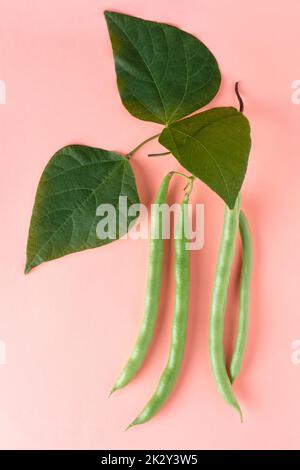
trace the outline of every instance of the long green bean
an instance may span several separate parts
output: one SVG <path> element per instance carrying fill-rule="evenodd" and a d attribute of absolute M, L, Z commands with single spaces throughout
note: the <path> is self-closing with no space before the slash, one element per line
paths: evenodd
<path fill-rule="evenodd" d="M 175 299 L 170 350 L 167 364 L 162 374 L 158 385 L 152 397 L 135 420 L 128 427 L 144 423 L 152 418 L 159 410 L 167 400 L 171 393 L 176 383 L 181 367 L 184 353 L 186 338 L 188 313 L 189 299 L 190 275 L 189 256 L 189 250 L 187 246 L 188 208 L 189 193 L 192 188 L 192 183 L 193 179 L 191 177 L 190 182 L 190 187 L 181 205 L 179 221 L 176 228 L 175 241 L 175 264 L 174 268 L 175 278 Z"/>
<path fill-rule="evenodd" d="M 237 410 L 242 420 L 242 415 L 240 407 L 235 397 L 226 369 L 223 343 L 224 325 L 224 319 L 227 300 L 227 294 L 230 277 L 231 267 L 234 255 L 235 244 L 238 227 L 240 207 L 240 196 L 236 202 L 234 209 L 230 210 L 226 205 L 225 210 L 223 230 L 220 248 L 218 258 L 213 289 L 210 320 L 210 355 L 213 374 L 220 393 L 226 402 Z"/>
<path fill-rule="evenodd" d="M 152 208 L 151 219 L 150 253 L 149 255 L 148 276 L 145 303 L 144 312 L 138 336 L 129 359 L 115 383 L 111 392 L 122 388 L 130 382 L 140 369 L 144 361 L 153 337 L 154 330 L 159 306 L 162 277 L 164 246 L 164 240 L 163 236 L 165 221 L 166 200 L 170 181 L 175 172 L 170 172 L 164 178 L 162 182 L 154 204 Z"/>
<path fill-rule="evenodd" d="M 243 256 L 240 285 L 240 301 L 237 333 L 234 350 L 230 366 L 230 372 L 231 382 L 233 383 L 240 371 L 242 363 L 247 340 L 250 292 L 251 276 L 253 260 L 251 236 L 248 223 L 245 214 L 241 211 L 239 218 L 239 226 L 242 243 Z"/>

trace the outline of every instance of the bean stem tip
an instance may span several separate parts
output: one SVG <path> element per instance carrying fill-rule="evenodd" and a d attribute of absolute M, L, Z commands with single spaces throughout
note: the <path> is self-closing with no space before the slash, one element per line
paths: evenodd
<path fill-rule="evenodd" d="M 135 426 L 134 420 L 133 422 L 128 425 L 125 429 L 124 432 L 128 431 L 131 427 Z"/>
<path fill-rule="evenodd" d="M 117 390 L 115 387 L 113 387 L 110 392 L 108 396 L 109 399 L 113 393 Z"/>

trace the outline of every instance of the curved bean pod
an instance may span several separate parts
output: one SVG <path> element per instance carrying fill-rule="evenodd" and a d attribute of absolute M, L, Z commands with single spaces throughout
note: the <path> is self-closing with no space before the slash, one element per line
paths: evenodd
<path fill-rule="evenodd" d="M 144 313 L 137 339 L 129 359 L 115 383 L 111 392 L 122 388 L 128 384 L 138 372 L 143 363 L 147 353 L 152 339 L 157 316 L 160 298 L 160 292 L 162 280 L 163 257 L 164 251 L 164 241 L 163 234 L 165 222 L 165 207 L 169 185 L 174 172 L 170 172 L 165 177 L 162 182 L 157 195 L 151 215 L 151 226 L 150 247 L 147 284 L 145 302 Z"/>
<path fill-rule="evenodd" d="M 242 362 L 247 340 L 248 323 L 249 301 L 250 293 L 251 275 L 253 262 L 253 258 L 251 236 L 248 223 L 245 214 L 241 211 L 239 218 L 239 226 L 242 242 L 243 256 L 240 286 L 240 301 L 237 333 L 233 355 L 231 360 L 230 369 L 231 382 L 233 383 L 238 375 L 241 368 Z"/>
<path fill-rule="evenodd" d="M 225 361 L 223 343 L 224 323 L 224 319 L 227 300 L 227 294 L 230 277 L 231 267 L 234 255 L 235 244 L 238 227 L 240 207 L 240 197 L 238 197 L 234 209 L 230 210 L 226 205 L 225 209 L 224 222 L 221 243 L 219 250 L 217 265 L 213 289 L 210 319 L 210 329 L 209 336 L 211 365 L 214 377 L 219 391 L 226 402 L 237 410 L 242 420 L 242 415 L 240 407 L 233 393 L 232 386 L 227 373 Z"/>
<path fill-rule="evenodd" d="M 189 251 L 187 247 L 188 213 L 188 205 L 189 196 L 187 193 L 181 205 L 179 220 L 176 228 L 175 241 L 175 264 L 174 268 L 175 278 L 175 299 L 170 350 L 167 364 L 162 374 L 158 385 L 152 397 L 138 416 L 128 427 L 144 423 L 152 418 L 159 410 L 167 400 L 171 393 L 177 380 L 180 371 L 184 353 L 186 337 L 189 300 L 190 272 L 189 259 Z M 192 178 L 189 183 L 192 184 Z"/>

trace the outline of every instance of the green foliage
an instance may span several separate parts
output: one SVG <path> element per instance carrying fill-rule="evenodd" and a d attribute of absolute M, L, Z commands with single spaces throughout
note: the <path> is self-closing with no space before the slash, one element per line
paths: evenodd
<path fill-rule="evenodd" d="M 114 12 L 105 12 L 106 19 L 112 44 L 116 70 L 118 87 L 123 104 L 132 115 L 140 119 L 164 124 L 168 124 L 188 115 L 194 111 L 209 103 L 216 94 L 219 88 L 221 79 L 218 65 L 213 55 L 203 43 L 190 34 L 169 25 L 145 20 Z"/>
<path fill-rule="evenodd" d="M 96 214 L 97 207 L 104 203 L 113 205 L 118 216 L 119 208 L 119 196 L 126 196 L 129 204 L 139 203 L 135 180 L 130 164 L 126 158 L 118 154 L 104 150 L 80 145 L 69 145 L 59 150 L 51 159 L 43 172 L 37 191 L 30 227 L 27 249 L 27 255 L 26 272 L 45 261 L 61 257 L 67 254 L 104 245 L 112 241 L 111 239 L 102 240 L 97 237 L 96 228 L 99 218 Z M 128 217 L 128 227 L 135 217 Z M 116 238 L 124 234 L 117 231 Z"/>
<path fill-rule="evenodd" d="M 229 207 L 233 207 L 245 176 L 251 143 L 249 123 L 243 115 L 233 108 L 217 108 L 186 118 L 190 114 L 210 102 L 218 91 L 221 79 L 218 65 L 214 57 L 203 43 L 190 34 L 167 24 L 148 21 L 115 12 L 105 12 L 114 55 L 118 87 L 123 104 L 131 114 L 140 119 L 160 123 L 166 126 L 158 139 L 178 160 L 184 168 L 200 179 L 221 196 Z M 99 239 L 96 230 L 98 220 L 96 211 L 99 204 L 110 204 L 115 208 L 118 222 L 119 196 L 128 197 L 128 206 L 139 202 L 134 175 L 128 160 L 119 154 L 100 149 L 78 145 L 70 145 L 58 151 L 52 158 L 43 172 L 37 191 L 28 237 L 26 272 L 43 262 L 75 252 L 108 244 L 112 239 Z M 127 217 L 125 228 L 116 227 L 116 238 L 123 236 L 137 217 Z"/>
<path fill-rule="evenodd" d="M 232 107 L 214 108 L 177 122 L 164 129 L 159 139 L 160 143 L 168 149 L 186 169 L 205 183 L 213 190 L 220 195 L 229 207 L 233 208 L 245 176 L 251 144 L 249 123 L 245 116 Z"/>

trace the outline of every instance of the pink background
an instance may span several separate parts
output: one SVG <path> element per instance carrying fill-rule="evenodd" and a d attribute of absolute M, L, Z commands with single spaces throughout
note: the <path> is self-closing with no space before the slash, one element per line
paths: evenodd
<path fill-rule="evenodd" d="M 291 342 L 300 338 L 299 239 L 299 180 L 300 166 L 299 137 L 300 107 L 291 103 L 291 82 L 299 78 L 299 1 L 249 0 L 154 0 L 148 2 L 137 0 L 48 0 L 0 0 L 0 79 L 6 80 L 8 104 L 0 106 L 1 171 L 0 176 L 1 206 L 0 283 L 1 289 L 0 338 L 7 346 L 7 364 L 0 366 L 0 448 L 175 449 L 207 449 L 300 448 L 300 367 L 291 363 Z M 154 420 L 125 433 L 124 429 L 148 399 L 156 384 L 167 356 L 172 312 L 172 294 L 165 295 L 158 330 L 150 356 L 141 373 L 127 388 L 108 399 L 107 395 L 130 350 L 137 331 L 143 306 L 148 248 L 147 241 L 120 240 L 104 248 L 84 252 L 42 265 L 28 276 L 23 275 L 27 234 L 36 187 L 41 173 L 51 155 L 59 148 L 70 143 L 80 143 L 127 152 L 144 139 L 160 130 L 160 126 L 133 119 L 121 105 L 116 86 L 110 43 L 102 13 L 104 9 L 113 9 L 149 19 L 168 22 L 197 35 L 215 53 L 223 74 L 222 89 L 211 105 L 236 105 L 232 83 L 240 79 L 247 115 L 252 123 L 253 145 L 249 167 L 243 190 L 243 206 L 248 216 L 254 237 L 255 257 L 249 342 L 243 370 L 234 387 L 244 412 L 245 423 L 241 425 L 237 415 L 219 398 L 210 369 L 208 351 L 208 326 L 210 297 L 223 214 L 223 202 L 199 182 L 194 194 L 194 201 L 205 203 L 205 248 L 192 254 L 192 288 L 188 342 L 182 374 L 172 398 Z M 142 201 L 151 204 L 161 178 L 168 170 L 180 168 L 173 158 L 146 159 L 147 151 L 160 151 L 159 144 L 152 142 L 135 156 L 133 164 Z M 236 310 L 234 273 L 227 323 L 227 351 L 232 349 L 229 328 Z"/>

